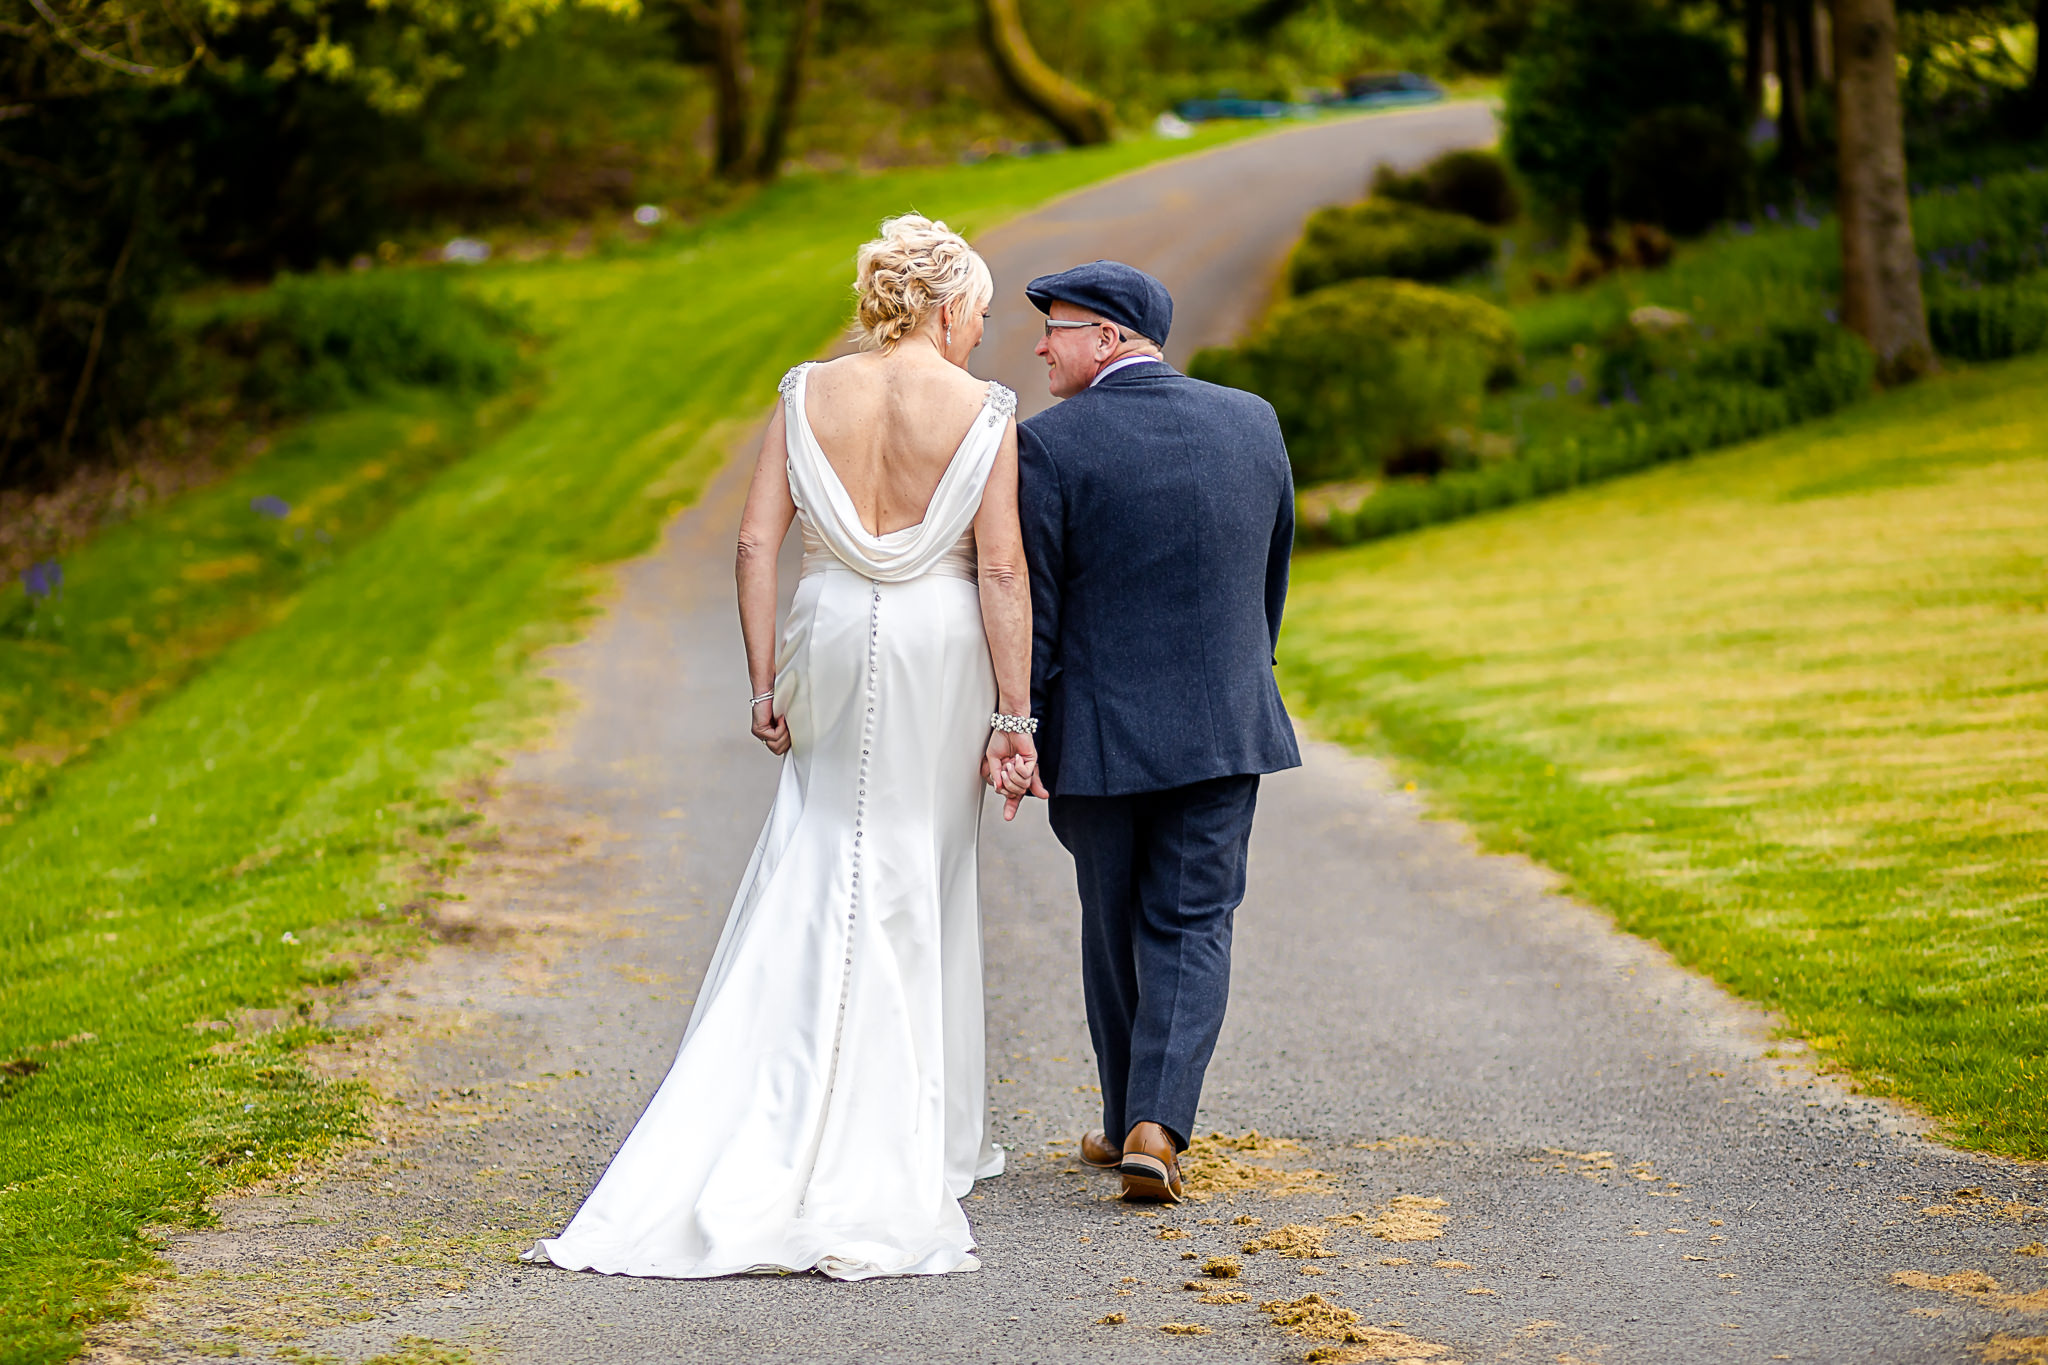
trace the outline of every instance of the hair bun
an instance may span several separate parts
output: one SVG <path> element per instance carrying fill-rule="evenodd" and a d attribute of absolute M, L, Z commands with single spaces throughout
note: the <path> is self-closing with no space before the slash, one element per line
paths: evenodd
<path fill-rule="evenodd" d="M 856 256 L 857 325 L 863 348 L 887 351 L 921 327 L 939 309 L 956 303 L 984 301 L 993 294 L 992 280 L 984 262 L 963 237 L 947 228 L 946 224 L 912 213 L 884 220 L 878 237 L 862 245 Z"/>

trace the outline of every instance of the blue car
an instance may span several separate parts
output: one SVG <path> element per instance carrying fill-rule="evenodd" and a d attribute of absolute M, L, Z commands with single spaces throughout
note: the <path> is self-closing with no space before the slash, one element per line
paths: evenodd
<path fill-rule="evenodd" d="M 1366 73 L 1345 81 L 1342 97 L 1327 102 L 1325 107 L 1352 109 L 1368 109 L 1432 103 L 1446 99 L 1447 93 L 1441 85 L 1427 77 L 1412 72 Z"/>
<path fill-rule="evenodd" d="M 1232 95 L 1223 95 L 1216 98 L 1184 100 L 1175 106 L 1175 114 L 1189 123 L 1234 119 L 1280 119 L 1296 112 L 1295 106 L 1279 101 L 1243 98 Z"/>

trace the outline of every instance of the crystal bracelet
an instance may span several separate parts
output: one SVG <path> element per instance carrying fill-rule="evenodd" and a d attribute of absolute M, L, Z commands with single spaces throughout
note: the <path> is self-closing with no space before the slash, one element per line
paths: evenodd
<path fill-rule="evenodd" d="M 775 692 L 771 691 L 755 696 L 750 699 L 750 708 L 756 706 L 765 701 L 772 701 Z"/>
<path fill-rule="evenodd" d="M 997 712 L 991 714 L 990 723 L 993 730 L 1001 732 L 1020 733 L 1035 733 L 1038 727 L 1038 718 L 1027 716 L 1012 716 Z"/>

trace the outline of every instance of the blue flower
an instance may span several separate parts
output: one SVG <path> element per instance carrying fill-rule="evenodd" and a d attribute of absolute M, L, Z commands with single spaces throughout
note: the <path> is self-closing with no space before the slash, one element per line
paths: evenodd
<path fill-rule="evenodd" d="M 1749 220 L 1742 220 L 1734 223 L 1734 231 L 1739 235 L 1745 236 L 1750 235 L 1754 232 L 1754 225 Z"/>
<path fill-rule="evenodd" d="M 1574 372 L 1569 376 L 1567 384 L 1567 392 L 1572 395 L 1577 395 L 1584 391 L 1585 381 L 1581 374 Z"/>
<path fill-rule="evenodd" d="M 263 495 L 251 499 L 250 505 L 252 510 L 263 516 L 281 520 L 290 514 L 290 507 L 284 500 L 273 495 Z"/>
<path fill-rule="evenodd" d="M 1832 325 L 1839 324 L 1839 315 L 1837 310 L 1833 308 L 1824 310 L 1824 316 L 1827 322 Z"/>
<path fill-rule="evenodd" d="M 62 568 L 55 560 L 33 563 L 22 575 L 25 591 L 30 598 L 37 599 L 51 596 L 61 587 L 63 580 Z"/>
<path fill-rule="evenodd" d="M 1780 218 L 1780 211 L 1777 205 L 1773 204 L 1765 205 L 1765 215 L 1773 223 L 1777 222 Z"/>

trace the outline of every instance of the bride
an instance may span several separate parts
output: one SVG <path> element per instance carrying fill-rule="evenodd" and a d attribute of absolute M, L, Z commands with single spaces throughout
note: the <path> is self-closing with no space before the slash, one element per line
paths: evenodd
<path fill-rule="evenodd" d="M 1001 1174 L 1003 1154 L 986 1136 L 977 837 L 986 780 L 1016 801 L 1037 761 L 1027 715 L 1031 609 L 1018 520 L 1015 394 L 966 373 L 994 289 L 985 263 L 946 225 L 909 214 L 889 221 L 856 257 L 862 354 L 791 369 L 760 449 L 738 543 L 739 606 L 751 684 L 753 733 L 784 761 L 778 792 L 711 962 L 675 1063 L 635 1128 L 566 1231 L 525 1254 L 566 1268 L 672 1279 L 811 1269 L 840 1280 L 978 1269 L 972 1234 L 958 1202 L 978 1179 Z M 777 643 L 776 553 L 793 518 L 802 529 L 802 573 Z"/>

